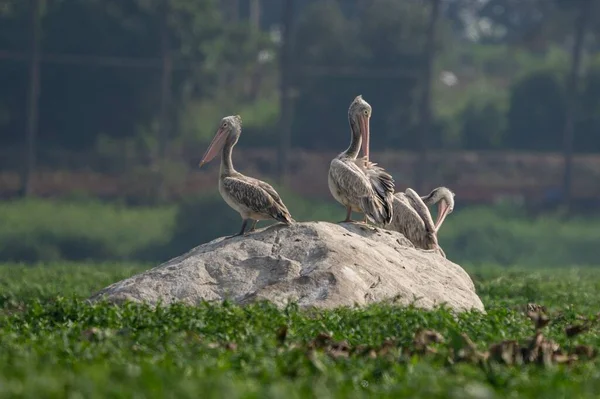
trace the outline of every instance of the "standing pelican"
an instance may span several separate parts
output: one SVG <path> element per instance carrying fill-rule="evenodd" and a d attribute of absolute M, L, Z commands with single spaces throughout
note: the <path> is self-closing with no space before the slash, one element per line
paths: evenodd
<path fill-rule="evenodd" d="M 347 213 L 345 222 L 352 222 L 351 217 L 352 211 L 365 213 L 365 223 L 368 219 L 375 223 L 388 224 L 392 219 L 392 207 L 394 188 L 394 180 L 384 169 L 369 161 L 369 138 L 370 134 L 369 123 L 372 110 L 370 105 L 359 95 L 352 102 L 348 111 L 348 117 L 351 130 L 351 141 L 349 147 L 331 161 L 328 177 L 328 183 L 331 194 L 340 203 L 346 207 Z M 364 158 L 356 159 L 362 146 Z"/>
<path fill-rule="evenodd" d="M 445 255 L 438 242 L 437 233 L 447 215 L 453 211 L 454 205 L 454 193 L 445 187 L 438 187 L 425 196 L 421 197 L 412 189 L 408 188 L 404 193 L 400 192 L 394 195 L 393 210 L 393 218 L 391 222 L 385 225 L 379 224 L 379 226 L 391 230 L 400 232 L 418 248 L 425 249 L 439 249 L 445 257 Z M 436 222 L 434 223 L 427 205 L 432 205 L 438 203 L 438 213 Z"/>
<path fill-rule="evenodd" d="M 256 224 L 259 220 L 273 219 L 291 226 L 294 221 L 290 213 L 273 187 L 263 181 L 243 175 L 235 170 L 232 163 L 232 150 L 240 137 L 242 120 L 239 115 L 223 117 L 217 132 L 200 163 L 200 167 L 214 158 L 220 149 L 221 155 L 219 186 L 219 191 L 226 203 L 240 214 L 243 220 L 240 232 L 232 237 L 243 235 L 248 222 L 253 221 L 249 232 L 254 231 Z"/>

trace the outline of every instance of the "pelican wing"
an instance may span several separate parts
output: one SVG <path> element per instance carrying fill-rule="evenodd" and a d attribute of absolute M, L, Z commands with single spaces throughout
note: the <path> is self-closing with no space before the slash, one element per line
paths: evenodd
<path fill-rule="evenodd" d="M 387 226 L 393 230 L 401 233 L 410 239 L 415 236 L 420 235 L 426 230 L 425 224 L 419 214 L 413 207 L 411 203 L 405 194 L 401 192 L 395 194 L 393 201 L 393 221 Z"/>
<path fill-rule="evenodd" d="M 329 172 L 332 179 L 341 191 L 354 202 L 358 203 L 360 198 L 373 195 L 373 191 L 370 182 L 363 169 L 359 167 L 356 163 L 350 160 L 345 160 L 334 158 L 331 163 Z"/>
<path fill-rule="evenodd" d="M 245 178 L 246 180 L 258 186 L 262 189 L 266 191 L 278 205 L 279 206 L 287 212 L 287 208 L 283 202 L 281 198 L 274 188 L 269 184 L 263 181 L 254 178 L 246 177 Z"/>
<path fill-rule="evenodd" d="M 408 195 L 401 192 L 395 194 L 393 198 L 393 220 L 388 226 L 382 226 L 394 231 L 400 232 L 418 248 L 431 249 L 439 247 L 433 225 L 433 222 L 427 208 L 423 203 L 421 206 L 415 204 L 413 197 L 416 195 L 412 189 L 406 189 L 412 191 Z"/>
<path fill-rule="evenodd" d="M 363 169 L 353 159 L 345 159 L 335 158 L 331 163 L 329 174 L 331 179 L 337 187 L 339 192 L 351 203 L 358 206 L 373 223 L 386 223 L 389 214 L 386 205 L 375 191 L 369 178 Z"/>
<path fill-rule="evenodd" d="M 358 165 L 368 178 L 375 192 L 380 199 L 386 213 L 384 222 L 389 224 L 392 220 L 393 212 L 393 197 L 395 189 L 394 178 L 382 168 L 375 163 L 370 162 L 365 158 L 356 161 Z"/>
<path fill-rule="evenodd" d="M 382 198 L 388 198 L 394 195 L 395 187 L 394 181 L 393 177 L 382 168 L 375 163 L 370 162 L 363 159 L 364 160 L 357 160 L 359 163 L 359 165 L 363 165 L 361 169 L 363 170 L 369 179 L 373 187 L 378 193 Z"/>
<path fill-rule="evenodd" d="M 268 215 L 277 220 L 288 223 L 292 220 L 289 212 L 274 189 L 269 185 L 256 179 L 250 178 L 243 176 L 225 177 L 222 181 L 222 185 L 229 195 L 239 203 L 254 212 Z M 269 191 L 273 192 L 277 195 L 275 199 Z M 265 185 L 269 188 L 264 188 Z"/>
<path fill-rule="evenodd" d="M 406 197 L 410 203 L 412 207 L 417 213 L 424 224 L 425 228 L 428 233 L 435 233 L 436 231 L 434 223 L 429 210 L 427 206 L 419 195 L 411 188 L 407 188 L 405 192 Z"/>

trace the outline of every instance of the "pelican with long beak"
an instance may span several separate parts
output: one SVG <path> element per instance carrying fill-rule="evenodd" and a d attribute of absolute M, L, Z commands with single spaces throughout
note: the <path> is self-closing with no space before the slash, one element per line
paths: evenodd
<path fill-rule="evenodd" d="M 404 192 L 399 192 L 394 195 L 393 208 L 394 206 L 392 221 L 388 224 L 379 224 L 379 226 L 389 230 L 400 232 L 402 234 L 418 248 L 429 250 L 439 249 L 444 258 L 445 254 L 439 245 L 437 235 L 442 224 L 448 214 L 452 213 L 454 206 L 454 193 L 445 187 L 438 187 L 431 191 L 428 195 L 420 197 L 413 189 L 409 188 Z M 438 204 L 438 213 L 436 222 L 434 223 L 430 212 L 427 206 Z"/>
<path fill-rule="evenodd" d="M 200 167 L 209 162 L 221 151 L 221 158 L 219 182 L 219 192 L 227 204 L 239 213 L 243 220 L 240 232 L 232 237 L 244 235 L 248 222 L 252 223 L 250 228 L 246 233 L 254 231 L 258 221 L 273 219 L 290 226 L 294 221 L 290 213 L 273 187 L 267 183 L 254 178 L 243 175 L 235 170 L 232 163 L 232 151 L 240 136 L 242 127 L 242 121 L 240 115 L 222 117 L 218 130 L 200 163 Z"/>
<path fill-rule="evenodd" d="M 455 201 L 454 202 L 455 193 L 445 187 L 437 187 L 431 191 L 428 195 L 420 197 L 427 206 L 438 204 L 437 221 L 436 219 L 435 226 L 436 232 L 438 232 L 447 215 L 453 212 Z"/>
<path fill-rule="evenodd" d="M 347 213 L 344 222 L 353 222 L 351 215 L 353 211 L 365 214 L 365 222 L 369 220 L 376 224 L 386 224 L 391 222 L 393 209 L 394 180 L 384 169 L 369 161 L 369 146 L 370 128 L 369 124 L 372 110 L 371 106 L 359 95 L 352 102 L 348 111 L 348 117 L 351 130 L 351 141 L 348 148 L 331 161 L 328 177 L 328 183 L 330 191 L 333 197 L 346 208 Z M 362 147 L 364 158 L 356 159 Z"/>

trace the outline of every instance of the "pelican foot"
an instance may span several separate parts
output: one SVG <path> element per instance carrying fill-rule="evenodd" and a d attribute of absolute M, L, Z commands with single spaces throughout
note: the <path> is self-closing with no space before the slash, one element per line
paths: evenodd
<path fill-rule="evenodd" d="M 250 229 L 246 231 L 247 232 L 243 235 L 245 235 L 249 233 L 254 232 L 256 230 L 256 226 L 258 222 L 258 220 L 254 220 L 251 225 Z"/>
<path fill-rule="evenodd" d="M 239 233 L 236 234 L 228 237 L 225 237 L 228 239 L 240 236 L 244 236 L 245 235 L 244 232 L 247 226 L 249 220 L 247 219 L 243 219 L 243 222 L 240 230 Z M 251 226 L 254 227 L 255 227 L 255 223 Z"/>
<path fill-rule="evenodd" d="M 233 235 L 224 237 L 224 239 L 231 239 L 236 237 L 243 236 L 242 234 L 237 234 Z"/>

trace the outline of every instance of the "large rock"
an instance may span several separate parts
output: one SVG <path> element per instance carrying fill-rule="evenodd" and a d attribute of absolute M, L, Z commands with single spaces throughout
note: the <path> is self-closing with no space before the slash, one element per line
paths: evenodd
<path fill-rule="evenodd" d="M 443 303 L 457 310 L 484 310 L 482 303 L 476 294 L 472 280 L 461 267 L 440 256 L 437 252 L 417 249 L 399 233 L 352 223 L 336 224 L 324 222 L 296 223 L 290 227 L 278 224 L 251 233 L 245 237 L 219 238 L 198 247 L 157 267 L 107 287 L 90 298 L 93 302 L 102 298 L 117 303 L 127 300 L 157 304 L 160 300 L 164 304 L 180 301 L 192 305 L 204 301 L 228 299 L 239 304 L 265 299 L 284 307 L 290 300 L 297 301 L 300 306 L 314 306 L 324 308 L 388 301 L 404 305 L 412 304 L 428 309 Z"/>

